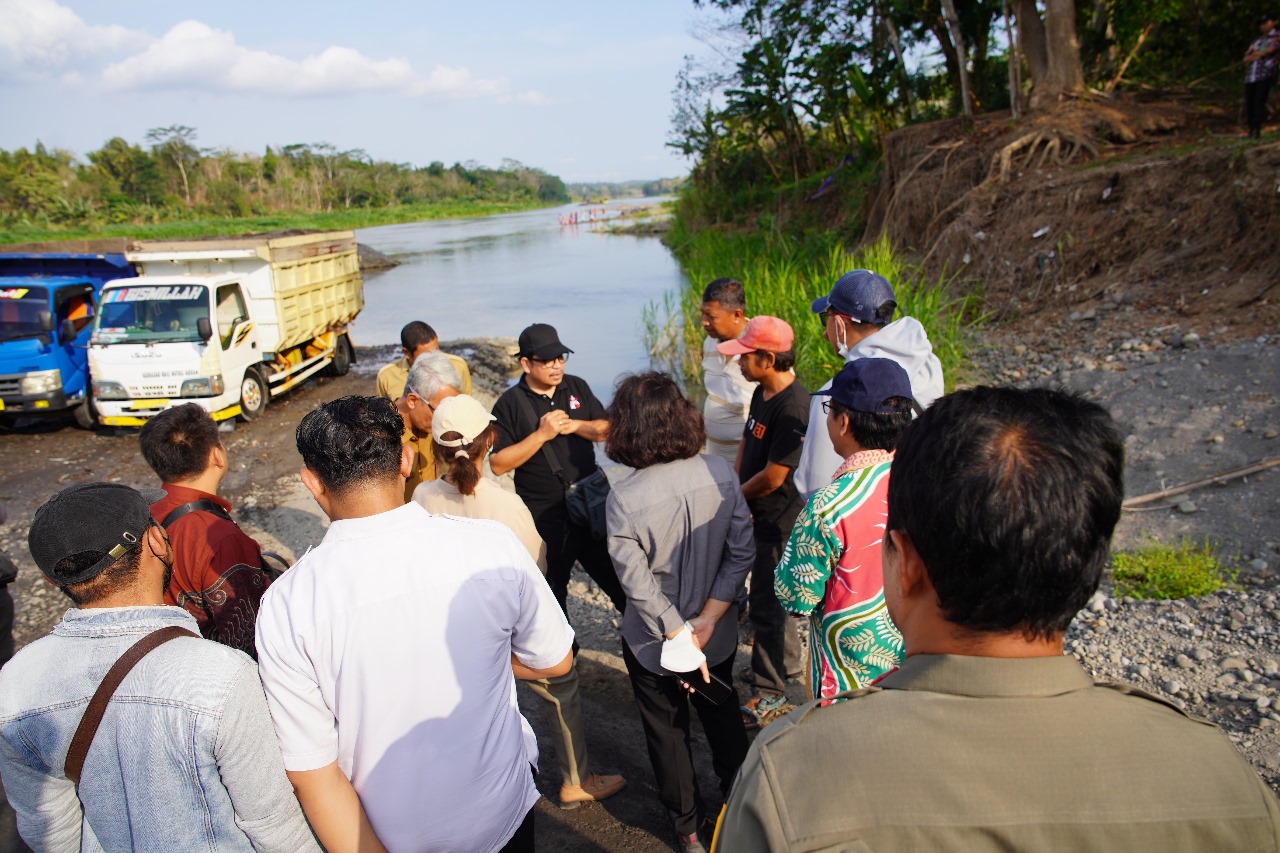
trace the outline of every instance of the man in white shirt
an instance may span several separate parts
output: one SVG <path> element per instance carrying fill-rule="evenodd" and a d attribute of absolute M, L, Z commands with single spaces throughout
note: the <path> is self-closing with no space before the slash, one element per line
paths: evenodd
<path fill-rule="evenodd" d="M 404 481 L 412 462 L 412 449 L 401 445 L 402 420 L 389 400 L 347 396 L 325 404 L 304 417 L 297 430 L 303 482 L 332 522 L 324 539 L 271 587 L 262 603 L 257 629 L 260 671 L 290 780 L 318 838 L 330 853 L 353 851 L 532 851 L 537 751 L 532 732 L 517 709 L 514 680 L 559 677 L 571 667 L 573 633 L 530 555 L 510 530 L 497 522 L 433 517 L 415 503 L 403 504 Z"/>
<path fill-rule="evenodd" d="M 744 379 L 739 363 L 739 356 L 722 354 L 717 348 L 719 343 L 740 338 L 747 324 L 744 284 L 732 278 L 719 278 L 709 283 L 702 296 L 701 323 L 708 336 L 703 343 L 702 365 L 707 396 L 704 408 L 704 418 L 707 434 L 706 453 L 722 457 L 731 464 L 735 462 L 755 384 Z"/>
<path fill-rule="evenodd" d="M 891 321 L 897 308 L 894 292 L 887 279 L 877 273 L 859 269 L 844 274 L 833 286 L 829 294 L 814 301 L 810 309 L 824 321 L 824 336 L 846 363 L 862 358 L 886 358 L 897 362 L 908 374 L 914 399 L 924 409 L 944 393 L 942 368 L 922 325 L 910 316 Z M 826 397 L 815 394 L 810 402 L 809 423 L 800 460 L 794 472 L 794 483 L 804 500 L 829 483 L 843 460 L 835 450 L 828 435 L 821 406 Z M 826 391 L 832 385 L 829 380 L 819 391 Z"/>

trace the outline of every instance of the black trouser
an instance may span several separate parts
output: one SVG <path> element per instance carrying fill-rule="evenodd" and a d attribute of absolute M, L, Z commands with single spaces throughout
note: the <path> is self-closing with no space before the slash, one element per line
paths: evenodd
<path fill-rule="evenodd" d="M 750 620 L 754 630 L 751 663 L 754 693 L 766 697 L 782 697 L 785 693 L 787 675 L 802 672 L 803 665 L 798 625 L 784 610 L 778 601 L 774 589 L 775 570 L 781 558 L 784 543 L 778 539 L 756 537 L 756 556 L 752 571 L 748 598 Z"/>
<path fill-rule="evenodd" d="M 535 509 L 532 514 L 539 534 L 547 545 L 547 581 L 566 615 L 567 588 L 575 561 L 581 564 L 585 571 L 606 594 L 620 613 L 625 611 L 626 597 L 618 578 L 604 539 L 595 540 L 587 528 L 570 522 L 564 504 L 556 506 Z"/>
<path fill-rule="evenodd" d="M 1245 84 L 1245 95 L 1247 122 L 1250 135 L 1256 137 L 1260 136 L 1261 129 L 1267 114 L 1267 101 L 1269 90 L 1274 80 L 1266 79 Z"/>
<path fill-rule="evenodd" d="M 732 696 L 717 706 L 698 694 L 690 694 L 680 686 L 675 676 L 652 673 L 639 663 L 624 641 L 623 655 L 645 732 L 648 751 L 656 779 L 659 798 L 668 811 L 678 834 L 687 835 L 696 833 L 703 811 L 691 752 L 690 703 L 697 712 L 712 753 L 712 764 L 720 783 L 721 795 L 725 797 L 748 751 L 748 740 L 737 702 Z M 711 673 L 732 686 L 733 659 L 731 655 L 723 661 L 709 667 Z"/>
<path fill-rule="evenodd" d="M 2 584 L 0 588 L 0 666 L 4 665 L 14 655 L 14 643 L 13 632 L 15 617 L 14 603 L 7 584 Z"/>

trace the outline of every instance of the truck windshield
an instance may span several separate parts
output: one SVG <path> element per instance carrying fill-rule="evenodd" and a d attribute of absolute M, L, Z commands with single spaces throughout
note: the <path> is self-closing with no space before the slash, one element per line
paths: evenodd
<path fill-rule="evenodd" d="M 200 340 L 197 327 L 198 320 L 209 316 L 207 289 L 197 285 L 119 287 L 104 291 L 92 338 L 96 343 L 142 342 L 183 342 Z"/>
<path fill-rule="evenodd" d="M 42 334 L 39 319 L 40 311 L 50 311 L 48 289 L 40 287 L 26 287 L 0 286 L 0 341 L 32 337 Z"/>

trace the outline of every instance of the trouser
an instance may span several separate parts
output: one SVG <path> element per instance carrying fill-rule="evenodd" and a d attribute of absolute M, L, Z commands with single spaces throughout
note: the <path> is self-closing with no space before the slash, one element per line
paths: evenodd
<path fill-rule="evenodd" d="M 525 682 L 542 701 L 544 714 L 550 728 L 553 745 L 559 764 L 563 785 L 579 786 L 589 773 L 588 757 L 582 713 L 576 657 L 574 665 L 566 675 L 554 678 Z"/>
<path fill-rule="evenodd" d="M 781 558 L 783 541 L 756 536 L 756 560 L 753 565 L 748 598 L 750 619 L 754 630 L 751 664 L 754 693 L 766 697 L 782 697 L 785 693 L 787 675 L 803 671 L 798 624 L 787 615 L 778 601 L 774 589 L 775 570 Z"/>
<path fill-rule="evenodd" d="M 1251 82 L 1245 84 L 1245 95 L 1247 122 L 1250 135 L 1255 136 L 1260 136 L 1261 129 L 1267 114 L 1266 102 L 1273 80 L 1267 79 Z"/>
<path fill-rule="evenodd" d="M 687 835 L 696 832 L 703 812 L 691 750 L 690 703 L 697 713 L 711 749 L 713 768 L 719 780 L 722 796 L 726 796 L 748 750 L 746 731 L 736 701 L 731 697 L 718 705 L 697 694 L 691 695 L 680 686 L 675 676 L 652 673 L 639 663 L 624 641 L 623 655 L 639 710 L 660 800 L 669 813 L 678 834 Z M 732 686 L 733 655 L 708 668 L 711 673 Z"/>
<path fill-rule="evenodd" d="M 567 589 L 574 563 L 578 562 L 592 579 L 610 599 L 620 614 L 625 610 L 626 599 L 604 539 L 595 540 L 588 528 L 570 522 L 564 505 L 560 504 L 533 512 L 536 529 L 547 546 L 547 580 L 557 600 L 566 614 Z"/>

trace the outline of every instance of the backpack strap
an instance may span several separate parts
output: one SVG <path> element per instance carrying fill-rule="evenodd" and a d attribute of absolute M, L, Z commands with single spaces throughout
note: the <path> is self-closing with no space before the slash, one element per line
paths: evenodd
<path fill-rule="evenodd" d="M 172 510 L 161 522 L 161 526 L 166 530 L 176 521 L 189 513 L 197 511 L 204 511 L 209 512 L 227 521 L 234 523 L 230 515 L 221 505 L 207 498 L 202 498 L 181 505 Z"/>
<path fill-rule="evenodd" d="M 95 692 L 73 736 L 64 765 L 65 776 L 78 787 L 87 753 L 97 732 L 110 700 L 122 681 L 138 662 L 160 645 L 184 635 L 199 638 L 197 634 L 179 626 L 169 626 L 148 634 L 128 649 L 112 666 Z"/>
<path fill-rule="evenodd" d="M 566 489 L 571 485 L 566 479 L 563 472 L 563 467 L 551 447 L 555 442 L 555 438 L 551 441 L 546 442 L 541 446 L 541 450 L 551 469 L 552 473 Z M 521 407 L 532 421 L 532 432 L 536 432 L 540 425 L 540 419 L 535 410 L 524 389 L 516 388 L 514 392 Z"/>

